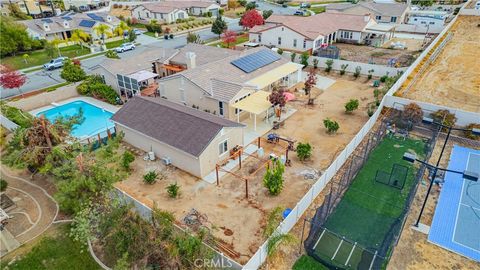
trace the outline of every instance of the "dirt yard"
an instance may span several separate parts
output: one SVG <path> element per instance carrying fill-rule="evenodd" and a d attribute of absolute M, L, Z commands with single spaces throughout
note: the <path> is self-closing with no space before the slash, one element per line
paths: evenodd
<path fill-rule="evenodd" d="M 285 208 L 294 208 L 298 201 L 312 185 L 312 180 L 305 180 L 301 173 L 306 169 L 314 168 L 321 171 L 325 170 L 336 156 L 353 137 L 368 119 L 366 104 L 373 101 L 373 89 L 365 82 L 366 78 L 351 79 L 351 75 L 334 79 L 338 80 L 323 92 L 316 89 L 312 96 L 317 96 L 314 107 L 306 107 L 307 96 L 297 91 L 297 100 L 286 105 L 299 110 L 285 121 L 285 125 L 275 132 L 280 135 L 301 142 L 309 142 L 313 147 L 313 155 L 310 161 L 301 163 L 292 151 L 289 156 L 292 161 L 292 166 L 286 168 L 284 176 L 285 181 L 282 193 L 278 197 L 269 196 L 262 183 L 264 169 L 261 162 L 252 157 L 244 160 L 242 170 L 235 169 L 235 173 L 245 175 L 257 168 L 262 168 L 249 182 L 249 200 L 245 199 L 245 181 L 230 175 L 221 178 L 219 187 L 200 180 L 180 170 L 169 170 L 165 173 L 166 177 L 152 186 L 142 183 L 142 176 L 148 171 L 154 169 L 160 170 L 165 169 L 159 162 L 145 162 L 139 156 L 133 164 L 134 171 L 128 179 L 117 184 L 118 187 L 150 206 L 155 206 L 174 212 L 178 221 L 182 220 L 189 211 L 194 208 L 208 217 L 207 225 L 214 236 L 241 254 L 236 260 L 241 263 L 246 263 L 264 240 L 262 234 L 265 223 L 265 214 L 278 206 Z M 271 153 L 278 155 L 285 155 L 285 144 L 270 144 L 262 142 L 266 157 Z M 327 116 L 341 124 L 338 133 L 334 135 L 327 134 L 322 122 Z M 176 199 L 169 199 L 165 187 L 175 181 L 181 186 L 181 197 Z M 351 115 L 345 114 L 343 104 L 355 97 L 360 100 L 360 108 Z M 301 89 L 300 84 L 291 89 Z"/>
<path fill-rule="evenodd" d="M 401 270 L 406 269 L 415 270 L 434 269 L 438 270 L 461 269 L 479 269 L 478 263 L 456 254 L 431 243 L 427 242 L 427 235 L 411 229 L 411 225 L 415 223 L 427 191 L 428 185 L 424 183 L 420 185 L 413 203 L 399 242 L 394 251 L 387 269 L 396 270 Z M 433 214 L 439 197 L 439 191 L 436 185 L 433 189 L 423 215 L 421 222 L 430 226 L 433 218 Z M 440 165 L 445 168 L 448 164 L 449 158 L 453 145 L 459 143 L 450 141 L 447 146 Z M 437 143 L 429 163 L 436 163 L 443 144 L 444 137 L 440 137 Z M 471 147 L 469 145 L 464 146 Z"/>
<path fill-rule="evenodd" d="M 480 29 L 480 17 L 472 16 L 460 16 L 450 31 L 454 35 L 448 43 L 435 61 L 421 76 L 412 86 L 404 96 L 408 98 L 461 109 L 467 111 L 480 112 L 480 78 L 479 74 L 480 66 Z"/>
<path fill-rule="evenodd" d="M 387 65 L 390 59 L 394 58 L 397 59 L 398 67 L 405 67 L 411 65 L 415 59 L 419 54 L 417 46 L 412 45 L 414 49 L 409 48 L 405 50 L 396 49 L 380 48 L 369 46 L 349 44 L 338 43 L 334 44 L 340 49 L 340 58 L 346 60 L 359 62 L 366 63 L 372 63 L 382 65 Z"/>

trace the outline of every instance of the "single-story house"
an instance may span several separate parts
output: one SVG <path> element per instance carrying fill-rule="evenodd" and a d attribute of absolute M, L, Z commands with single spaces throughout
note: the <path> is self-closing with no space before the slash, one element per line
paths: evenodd
<path fill-rule="evenodd" d="M 179 19 L 185 19 L 189 17 L 186 11 L 170 5 L 164 5 L 163 2 L 156 2 L 154 3 L 148 3 L 140 5 L 132 9 L 132 17 L 142 21 L 150 21 L 154 19 L 160 22 L 172 23 Z"/>
<path fill-rule="evenodd" d="M 445 22 L 448 17 L 448 13 L 444 11 L 424 10 L 413 10 L 408 13 L 408 19 L 407 24 L 429 27 L 431 29 L 443 29 Z"/>
<path fill-rule="evenodd" d="M 160 98 L 136 97 L 127 102 L 120 110 L 113 115 L 112 120 L 116 126 L 117 132 L 124 132 L 124 141 L 146 152 L 154 152 L 155 156 L 162 159 L 166 164 L 170 164 L 195 176 L 203 178 L 215 169 L 217 163 L 228 157 L 232 148 L 243 145 L 243 133 L 244 125 L 239 123 L 222 118 L 179 104 L 174 103 Z"/>
<path fill-rule="evenodd" d="M 219 15 L 220 6 L 217 2 L 208 0 L 175 0 L 173 1 L 164 1 L 165 5 L 171 5 L 187 11 L 189 15 L 197 16 L 201 16 L 206 15 L 209 11 L 214 18 Z"/>
<path fill-rule="evenodd" d="M 82 11 L 86 11 L 99 8 L 100 7 L 108 6 L 109 1 L 107 0 L 63 0 L 64 6 L 65 6 L 65 10 L 69 10 L 73 7 L 74 7 Z"/>
<path fill-rule="evenodd" d="M 148 95 L 155 95 L 156 91 L 150 91 L 150 87 L 156 84 L 154 79 L 169 76 L 182 71 L 222 59 L 231 56 L 241 54 L 238 51 L 190 43 L 179 49 L 174 49 L 145 46 L 136 49 L 143 51 L 130 57 L 126 56 L 121 59 L 106 59 L 91 68 L 92 73 L 100 75 L 104 79 L 105 83 L 113 87 L 121 96 L 125 96 L 127 99 L 139 94 Z M 137 75 L 141 73 L 142 77 Z"/>
<path fill-rule="evenodd" d="M 407 13 L 410 9 L 409 4 L 392 2 L 393 3 L 383 2 L 374 2 L 359 2 L 355 4 L 353 3 L 346 3 L 328 4 L 326 8 L 327 12 L 332 11 L 336 11 L 348 14 L 363 15 L 369 13 L 373 16 L 378 23 L 404 23 Z"/>
<path fill-rule="evenodd" d="M 210 62 L 197 67 L 191 68 L 157 80 L 159 86 L 158 95 L 165 99 L 217 115 L 230 120 L 239 122 L 248 118 L 254 120 L 253 127 L 256 131 L 256 119 L 267 119 L 271 106 L 267 100 L 268 94 L 273 86 L 280 85 L 290 87 L 301 80 L 302 65 L 293 63 L 271 50 L 264 47 L 251 49 L 216 61 Z M 259 103 L 256 109 L 248 111 L 240 109 L 235 105 L 243 100 L 244 102 Z"/>
<path fill-rule="evenodd" d="M 19 22 L 25 25 L 30 36 L 36 39 L 41 39 L 52 40 L 56 38 L 65 40 L 71 37 L 72 33 L 75 29 L 80 29 L 91 35 L 94 40 L 101 39 L 94 30 L 96 26 L 103 24 L 108 26 L 112 31 L 119 25 L 120 21 L 119 19 L 106 13 L 68 13 L 70 14 L 41 19 L 37 19 L 20 21 Z"/>
<path fill-rule="evenodd" d="M 249 41 L 261 44 L 267 46 L 272 46 L 293 51 L 309 51 L 313 52 L 322 47 L 337 42 L 341 42 L 359 44 L 374 44 L 383 43 L 385 38 L 391 38 L 390 29 L 378 29 L 376 21 L 368 14 L 360 15 L 347 14 L 336 12 L 327 12 L 307 17 L 287 15 L 272 15 L 266 20 L 265 24 L 253 27 L 249 32 Z"/>

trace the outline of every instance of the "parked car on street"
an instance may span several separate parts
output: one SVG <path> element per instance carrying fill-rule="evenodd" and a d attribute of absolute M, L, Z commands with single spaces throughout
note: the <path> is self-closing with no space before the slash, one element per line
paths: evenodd
<path fill-rule="evenodd" d="M 296 10 L 298 11 L 295 11 L 294 15 L 299 16 L 305 16 L 305 11 L 301 10 Z"/>
<path fill-rule="evenodd" d="M 310 6 L 310 3 L 301 3 L 300 8 L 310 8 L 311 4 Z"/>
<path fill-rule="evenodd" d="M 64 63 L 64 61 L 68 59 L 68 57 L 59 57 L 55 59 L 53 59 L 49 62 L 43 65 L 44 69 L 48 70 L 52 70 L 63 67 Z"/>
<path fill-rule="evenodd" d="M 135 29 L 133 30 L 136 35 L 139 36 L 137 35 L 141 35 L 145 32 L 138 29 Z"/>
<path fill-rule="evenodd" d="M 118 53 L 122 53 L 129 50 L 133 50 L 135 49 L 135 45 L 132 43 L 125 43 L 119 46 L 120 47 L 115 48 L 115 51 Z"/>

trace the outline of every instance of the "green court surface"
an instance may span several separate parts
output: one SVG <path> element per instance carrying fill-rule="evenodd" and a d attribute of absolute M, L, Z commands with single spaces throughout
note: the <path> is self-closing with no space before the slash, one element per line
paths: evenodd
<path fill-rule="evenodd" d="M 404 152 L 414 152 L 420 159 L 424 156 L 425 144 L 422 140 L 405 139 L 407 140 L 387 137 L 372 151 L 367 161 L 360 170 L 334 211 L 328 218 L 324 226 L 327 230 L 318 238 L 314 248 L 316 255 L 333 266 L 349 269 L 369 269 L 374 257 L 374 252 L 380 248 L 387 235 L 395 233 L 392 226 L 401 220 L 409 193 L 415 182 L 415 176 L 416 170 L 414 165 L 402 160 Z M 390 172 L 395 164 L 407 167 L 408 171 L 403 189 L 377 182 L 375 178 L 378 170 Z"/>

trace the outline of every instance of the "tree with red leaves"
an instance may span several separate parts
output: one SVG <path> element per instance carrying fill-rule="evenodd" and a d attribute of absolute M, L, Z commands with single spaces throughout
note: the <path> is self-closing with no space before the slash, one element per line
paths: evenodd
<path fill-rule="evenodd" d="M 233 43 L 235 43 L 237 39 L 237 34 L 233 31 L 229 30 L 225 30 L 221 37 L 223 42 L 223 43 L 227 45 L 227 48 L 230 48 L 230 44 Z"/>
<path fill-rule="evenodd" d="M 269 100 L 272 105 L 279 108 L 275 108 L 275 111 L 276 115 L 280 121 L 280 118 L 282 109 L 286 104 L 286 99 L 284 95 L 285 89 L 284 87 L 275 87 L 272 91 L 272 92 L 268 97 Z"/>
<path fill-rule="evenodd" d="M 6 67 L 1 69 L 0 80 L 0 84 L 3 88 L 8 89 L 18 88 L 19 92 L 23 95 L 23 93 L 21 93 L 19 88 L 25 84 L 26 80 L 26 76 L 15 70 Z"/>
<path fill-rule="evenodd" d="M 264 24 L 264 20 L 262 14 L 255 9 L 253 9 L 248 11 L 241 17 L 240 24 L 245 27 L 249 29 L 252 28 L 257 25 L 262 25 Z"/>
<path fill-rule="evenodd" d="M 307 78 L 305 82 L 305 93 L 308 94 L 309 100 L 308 98 L 308 103 L 309 105 L 313 105 L 313 101 L 311 98 L 311 91 L 312 87 L 316 85 L 317 81 L 316 74 L 314 69 L 311 69 L 308 74 Z"/>

